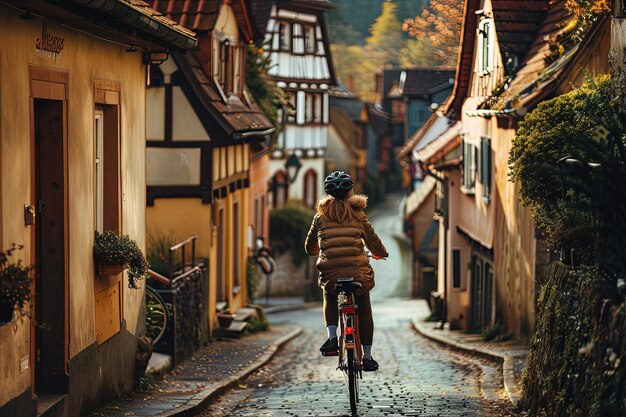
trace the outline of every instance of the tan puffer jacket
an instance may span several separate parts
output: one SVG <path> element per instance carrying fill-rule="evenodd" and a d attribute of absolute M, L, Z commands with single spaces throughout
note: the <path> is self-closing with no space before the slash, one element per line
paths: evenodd
<path fill-rule="evenodd" d="M 318 256 L 317 267 L 320 273 L 318 283 L 323 288 L 330 293 L 334 292 L 332 286 L 326 286 L 330 282 L 334 282 L 337 278 L 352 277 L 363 285 L 361 293 L 371 290 L 374 286 L 374 273 L 370 265 L 369 259 L 364 250 L 364 244 L 374 255 L 387 258 L 388 254 L 385 247 L 367 219 L 363 210 L 367 204 L 367 197 L 362 195 L 353 195 L 347 200 L 357 212 L 356 219 L 350 222 L 342 223 L 335 223 L 325 219 L 323 215 L 326 205 L 331 201 L 332 197 L 323 198 L 318 204 L 318 212 L 314 217 L 305 242 L 305 248 L 307 255 Z"/>

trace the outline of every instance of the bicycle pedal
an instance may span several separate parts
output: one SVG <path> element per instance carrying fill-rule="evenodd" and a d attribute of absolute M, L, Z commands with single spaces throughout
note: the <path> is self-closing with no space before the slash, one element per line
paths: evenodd
<path fill-rule="evenodd" d="M 339 352 L 337 351 L 330 351 L 328 352 L 321 352 L 322 354 L 322 356 L 338 356 Z"/>

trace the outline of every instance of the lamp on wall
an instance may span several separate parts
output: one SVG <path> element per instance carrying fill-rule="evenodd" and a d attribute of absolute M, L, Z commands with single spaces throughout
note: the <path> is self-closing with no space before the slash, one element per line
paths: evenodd
<path fill-rule="evenodd" d="M 290 183 L 294 182 L 300 169 L 302 165 L 301 161 L 295 153 L 292 153 L 288 158 L 285 163 L 286 172 L 289 179 Z"/>

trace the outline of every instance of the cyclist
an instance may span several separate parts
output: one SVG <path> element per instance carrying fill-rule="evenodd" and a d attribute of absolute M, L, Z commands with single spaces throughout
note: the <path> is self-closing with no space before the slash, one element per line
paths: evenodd
<path fill-rule="evenodd" d="M 334 284 L 337 278 L 351 277 L 362 284 L 362 288 L 355 293 L 358 307 L 359 333 L 363 348 L 363 371 L 374 371 L 378 370 L 378 363 L 371 357 L 371 351 L 373 336 L 373 322 L 369 292 L 374 286 L 374 273 L 370 265 L 364 246 L 368 247 L 375 259 L 386 258 L 388 254 L 385 247 L 367 219 L 364 210 L 367 204 L 367 197 L 353 193 L 354 182 L 350 175 L 342 171 L 334 171 L 324 179 L 324 190 L 327 194 L 318 200 L 316 208 L 317 212 L 314 217 L 305 242 L 306 253 L 311 256 L 319 256 L 316 265 L 319 271 L 318 283 L 323 290 L 323 306 L 324 320 L 327 328 L 328 338 L 320 348 L 323 353 L 339 350 L 337 335 L 338 315 L 338 304 Z"/>

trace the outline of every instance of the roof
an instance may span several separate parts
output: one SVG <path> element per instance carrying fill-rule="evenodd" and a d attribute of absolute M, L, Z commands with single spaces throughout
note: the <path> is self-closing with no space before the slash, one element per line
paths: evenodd
<path fill-rule="evenodd" d="M 188 50 L 196 46 L 197 40 L 194 32 L 180 25 L 151 8 L 147 2 L 137 0 L 16 0 L 11 4 L 22 10 L 54 18 L 58 20 L 68 27 L 119 43 L 152 51 L 175 48 L 179 50 Z"/>
<path fill-rule="evenodd" d="M 206 112 L 207 116 L 217 122 L 227 136 L 236 139 L 241 139 L 244 135 L 253 134 L 264 135 L 274 127 L 262 110 L 254 103 L 247 104 L 235 97 L 231 97 L 225 102 L 216 88 L 214 83 L 205 73 L 202 65 L 196 58 L 194 53 L 184 55 L 173 54 L 174 59 L 199 102 L 202 110 Z"/>
<path fill-rule="evenodd" d="M 461 121 L 457 121 L 444 132 L 435 139 L 423 147 L 413 152 L 415 159 L 427 165 L 434 164 L 444 159 L 447 154 L 458 147 L 461 142 L 461 137 L 460 135 L 462 126 Z"/>
<path fill-rule="evenodd" d="M 277 0 L 276 2 L 280 7 L 291 6 L 302 9 L 306 9 L 310 11 L 328 11 L 334 7 L 329 0 Z"/>
<path fill-rule="evenodd" d="M 546 58 L 551 55 L 550 40 L 564 30 L 564 24 L 569 18 L 565 5 L 565 0 L 555 1 L 545 16 L 544 22 L 529 49 L 524 60 L 515 76 L 510 82 L 508 87 L 497 100 L 493 101 L 484 107 L 488 107 L 492 109 L 506 109 L 516 107 L 532 105 L 538 98 L 557 86 L 559 77 L 566 71 L 584 49 L 581 44 L 589 41 L 597 30 L 602 25 L 604 20 L 599 20 L 586 34 L 582 43 L 578 43 L 565 52 L 555 61 L 548 64 Z"/>
<path fill-rule="evenodd" d="M 399 152 L 398 156 L 401 158 L 407 156 L 416 148 L 424 146 L 429 143 L 447 130 L 450 125 L 453 121 L 444 116 L 440 117 L 434 112 L 409 139 L 403 149 Z"/>
<path fill-rule="evenodd" d="M 426 176 L 421 183 L 417 189 L 409 194 L 406 199 L 405 208 L 405 218 L 409 218 L 416 210 L 418 210 L 427 199 L 428 197 L 435 188 L 437 182 L 434 178 L 430 176 Z"/>
<path fill-rule="evenodd" d="M 153 8 L 157 10 L 170 19 L 177 22 L 181 25 L 197 32 L 210 31 L 212 30 L 217 19 L 221 0 L 150 0 Z"/>
<path fill-rule="evenodd" d="M 465 0 L 463 21 L 462 21 L 459 52 L 455 74 L 455 80 L 452 92 L 446 103 L 441 105 L 441 111 L 446 114 L 450 113 L 450 116 L 460 119 L 461 115 L 460 112 L 463 102 L 467 96 L 470 81 L 473 70 L 473 65 L 474 47 L 476 39 L 476 31 L 478 18 L 476 12 L 481 2 L 480 0 Z"/>
<path fill-rule="evenodd" d="M 537 32 L 541 26 L 546 15 L 549 0 L 492 0 L 492 5 L 499 47 L 504 57 L 507 54 L 514 54 L 521 60 L 527 51 L 529 46 L 535 39 Z"/>
<path fill-rule="evenodd" d="M 372 105 L 367 105 L 367 111 L 369 118 L 370 124 L 373 129 L 378 135 L 383 136 L 387 135 L 391 133 L 391 119 L 390 114 Z"/>
<path fill-rule="evenodd" d="M 217 0 L 149 0 L 154 8 L 170 19 L 190 29 L 200 33 L 213 31 L 223 1 Z M 272 4 L 272 0 L 238 0 L 230 3 L 235 13 L 235 17 L 239 26 L 247 40 L 260 40 L 264 35 L 265 27 L 270 15 Z"/>
<path fill-rule="evenodd" d="M 403 95 L 408 96 L 427 96 L 440 91 L 451 86 L 454 80 L 455 70 L 451 67 L 443 67 L 441 68 L 414 68 L 405 70 L 406 77 L 402 91 Z"/>

